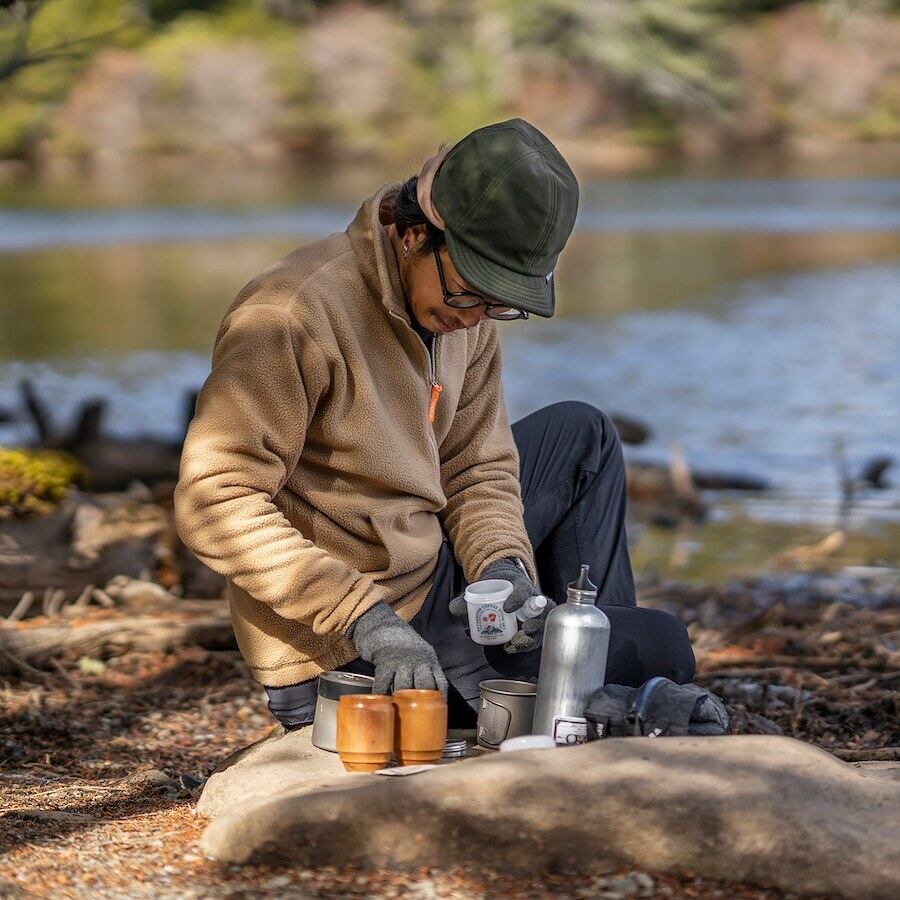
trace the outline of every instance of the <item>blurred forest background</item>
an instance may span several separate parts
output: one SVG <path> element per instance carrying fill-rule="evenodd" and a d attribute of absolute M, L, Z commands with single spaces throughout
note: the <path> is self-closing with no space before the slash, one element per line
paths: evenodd
<path fill-rule="evenodd" d="M 664 150 L 704 156 L 732 152 L 748 154 L 765 147 L 810 154 L 843 143 L 900 139 L 899 26 L 891 0 L 828 0 L 799 3 L 792 0 L 534 0 L 390 0 L 366 2 L 272 0 L 13 0 L 0 15 L 0 159 L 52 167 L 134 165 L 137 160 L 209 156 L 243 162 L 355 159 L 403 162 L 488 121 L 519 114 L 553 135 L 577 165 L 630 166 Z"/>

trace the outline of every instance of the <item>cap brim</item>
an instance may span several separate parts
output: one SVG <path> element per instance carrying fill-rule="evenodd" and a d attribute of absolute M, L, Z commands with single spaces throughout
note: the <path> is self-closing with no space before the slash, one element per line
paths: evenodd
<path fill-rule="evenodd" d="M 555 286 L 553 277 L 527 275 L 505 268 L 482 256 L 454 237 L 448 229 L 444 231 L 450 257 L 459 274 L 474 288 L 492 299 L 539 316 L 552 317 L 555 311 Z"/>

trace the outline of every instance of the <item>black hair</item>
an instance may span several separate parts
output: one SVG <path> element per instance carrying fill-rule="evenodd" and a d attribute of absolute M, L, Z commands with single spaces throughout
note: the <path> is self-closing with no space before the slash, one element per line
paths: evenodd
<path fill-rule="evenodd" d="M 425 238 L 418 251 L 424 253 L 431 253 L 434 248 L 439 249 L 445 245 L 445 239 L 444 232 L 429 221 L 420 206 L 417 197 L 417 188 L 418 176 L 413 176 L 401 185 L 394 201 L 394 223 L 398 234 L 403 237 L 407 229 L 419 225 L 426 225 Z"/>

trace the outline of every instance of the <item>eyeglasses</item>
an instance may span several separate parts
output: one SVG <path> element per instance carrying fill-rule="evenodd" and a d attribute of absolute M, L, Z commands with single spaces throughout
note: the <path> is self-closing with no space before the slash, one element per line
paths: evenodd
<path fill-rule="evenodd" d="M 450 291 L 447 286 L 445 275 L 438 248 L 433 247 L 433 252 L 443 293 L 443 302 L 449 306 L 462 309 L 474 308 L 483 304 L 485 308 L 485 313 L 490 319 L 505 320 L 528 319 L 528 312 L 504 305 L 489 302 L 481 295 L 466 291 Z"/>

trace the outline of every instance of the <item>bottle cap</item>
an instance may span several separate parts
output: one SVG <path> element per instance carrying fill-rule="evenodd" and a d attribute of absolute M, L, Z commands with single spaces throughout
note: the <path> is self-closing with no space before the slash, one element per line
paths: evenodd
<path fill-rule="evenodd" d="M 577 602 L 584 602 L 595 603 L 598 593 L 598 589 L 596 585 L 592 583 L 589 577 L 589 564 L 582 564 L 579 575 L 576 580 L 570 583 L 567 588 L 568 599 Z"/>
<path fill-rule="evenodd" d="M 542 595 L 538 595 L 531 597 L 529 602 L 533 609 L 540 611 L 544 609 L 547 604 L 547 598 Z"/>

